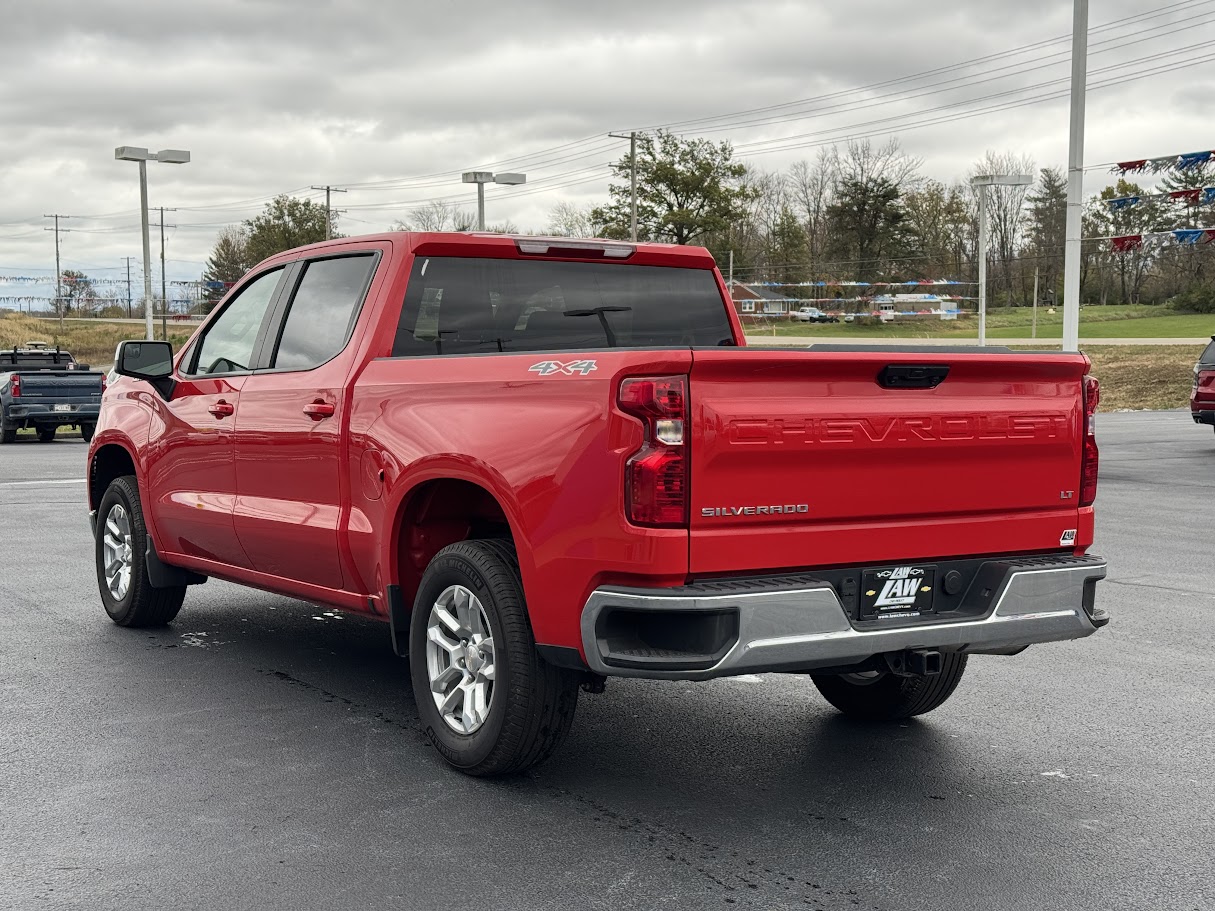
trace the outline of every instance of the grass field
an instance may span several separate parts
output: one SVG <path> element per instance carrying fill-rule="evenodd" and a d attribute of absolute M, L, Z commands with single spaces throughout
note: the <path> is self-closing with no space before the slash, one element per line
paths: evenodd
<path fill-rule="evenodd" d="M 66 322 L 60 334 L 57 320 L 47 320 L 16 314 L 8 314 L 0 318 L 0 348 L 19 346 L 29 341 L 42 341 L 52 346 L 57 344 L 71 352 L 78 361 L 92 365 L 107 366 L 112 362 L 115 349 L 119 341 L 143 337 L 143 327 L 138 324 L 98 322 Z M 192 328 L 176 329 L 170 326 L 169 339 L 177 349 L 191 336 Z"/>
<path fill-rule="evenodd" d="M 1098 345 L 1084 348 L 1094 364 L 1094 373 L 1102 382 L 1101 410 L 1178 408 L 1187 406 L 1194 364 L 1203 348 L 1184 346 L 1132 346 Z M 59 337 L 57 322 L 10 314 L 0 320 L 0 348 L 35 340 L 61 344 L 83 362 L 108 366 L 118 341 L 141 336 L 140 327 L 133 324 L 68 323 Z M 1132 332 L 1132 327 L 1154 327 L 1155 337 L 1198 337 L 1215 333 L 1215 317 L 1186 315 L 1166 316 L 1143 316 L 1140 310 L 1159 315 L 1158 308 L 1108 308 L 1086 308 L 1081 323 L 1081 334 L 1096 337 L 1153 337 L 1144 332 Z M 780 328 L 806 330 L 784 334 L 863 338 L 878 335 L 898 338 L 900 327 L 893 324 L 869 327 L 799 324 L 791 326 L 785 321 Z M 992 337 L 1016 337 L 1027 334 L 1018 325 L 1025 311 L 1015 309 L 992 312 L 990 321 Z M 170 339 L 177 348 L 189 338 L 190 329 L 170 329 Z M 1038 325 L 1044 338 L 1060 338 L 1060 324 Z M 973 322 L 955 335 L 974 334 Z M 937 322 L 934 327 L 950 327 L 954 324 Z"/>
<path fill-rule="evenodd" d="M 1135 305 L 1131 306 L 1088 306 L 1081 311 L 1080 336 L 1088 338 L 1183 338 L 1215 335 L 1215 315 L 1179 314 L 1155 306 Z M 954 321 L 932 319 L 899 321 L 870 326 L 847 324 L 815 324 L 781 320 L 749 320 L 745 327 L 748 334 L 840 338 L 949 338 L 973 338 L 977 336 L 977 319 L 969 314 Z M 992 338 L 1027 338 L 1031 336 L 1032 313 L 1031 308 L 994 308 L 987 313 L 988 336 Z M 1052 312 L 1039 308 L 1037 337 L 1057 340 L 1062 337 L 1062 309 Z"/>

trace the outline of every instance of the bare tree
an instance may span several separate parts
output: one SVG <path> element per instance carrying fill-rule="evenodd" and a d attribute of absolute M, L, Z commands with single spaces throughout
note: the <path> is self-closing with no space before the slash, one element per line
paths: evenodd
<path fill-rule="evenodd" d="M 585 238 L 593 238 L 600 235 L 604 226 L 596 223 L 592 216 L 593 206 L 579 206 L 569 202 L 563 201 L 557 203 L 549 213 L 547 229 L 550 234 L 561 236 Z"/>
<path fill-rule="evenodd" d="M 808 255 L 808 272 L 814 275 L 825 248 L 827 237 L 827 210 L 833 200 L 836 184 L 836 178 L 830 148 L 821 148 L 814 164 L 804 160 L 796 162 L 791 167 L 788 180 L 791 199 L 803 221 L 807 237 Z"/>
<path fill-rule="evenodd" d="M 1031 186 L 986 187 L 988 220 L 992 243 L 1006 289 L 1008 302 L 1012 303 L 1014 295 L 1013 263 L 1021 246 L 1025 227 L 1023 208 Z M 1034 174 L 1036 169 L 1035 163 L 1031 157 L 1011 152 L 989 152 L 970 169 L 969 176 L 991 175 Z M 1024 284 L 1022 280 L 1022 296 L 1026 298 Z"/>
<path fill-rule="evenodd" d="M 460 209 L 443 200 L 433 200 L 425 205 L 413 210 L 411 214 L 394 225 L 394 230 L 421 231 L 469 231 L 476 226 L 475 216 L 467 210 Z"/>

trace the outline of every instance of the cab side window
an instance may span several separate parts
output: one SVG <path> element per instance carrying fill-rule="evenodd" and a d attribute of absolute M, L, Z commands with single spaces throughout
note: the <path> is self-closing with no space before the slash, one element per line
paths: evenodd
<path fill-rule="evenodd" d="M 212 375 L 247 371 L 251 369 L 254 350 L 260 328 L 283 274 L 283 268 L 278 268 L 261 275 L 243 288 L 209 327 L 199 346 L 196 361 L 192 372 L 197 375 Z"/>
<path fill-rule="evenodd" d="M 292 299 L 270 367 L 278 369 L 309 370 L 331 360 L 345 347 L 349 339 L 361 304 L 367 292 L 375 262 L 373 253 L 316 260 L 307 263 Z"/>

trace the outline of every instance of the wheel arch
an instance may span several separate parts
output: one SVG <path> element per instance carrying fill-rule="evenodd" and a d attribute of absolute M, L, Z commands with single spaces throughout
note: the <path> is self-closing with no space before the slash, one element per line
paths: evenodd
<path fill-rule="evenodd" d="M 129 448 L 121 443 L 110 441 L 98 446 L 91 455 L 87 474 L 88 500 L 90 510 L 97 510 L 107 488 L 116 478 L 126 475 L 135 475 L 138 481 L 137 463 Z"/>
<path fill-rule="evenodd" d="M 507 538 L 513 542 L 522 565 L 531 560 L 525 541 L 520 533 L 520 520 L 512 499 L 504 495 L 504 486 L 489 478 L 450 466 L 434 465 L 425 470 L 412 475 L 408 483 L 401 486 L 391 513 L 393 519 L 384 541 L 384 564 L 388 569 L 388 583 L 400 586 L 405 608 L 411 609 L 423 572 L 437 551 L 451 544 L 476 538 Z"/>

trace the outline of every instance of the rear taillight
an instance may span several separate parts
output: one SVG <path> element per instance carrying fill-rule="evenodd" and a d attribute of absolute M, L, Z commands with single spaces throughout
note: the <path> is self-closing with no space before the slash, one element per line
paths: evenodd
<path fill-rule="evenodd" d="M 1099 456 L 1095 435 L 1095 413 L 1100 400 L 1100 387 L 1097 379 L 1091 376 L 1084 376 L 1083 384 L 1084 411 L 1082 445 L 1083 449 L 1081 479 L 1080 506 L 1089 506 L 1093 504 L 1097 492 Z"/>
<path fill-rule="evenodd" d="M 645 438 L 641 448 L 627 461 L 625 473 L 626 515 L 632 524 L 654 527 L 686 527 L 688 520 L 687 379 L 683 376 L 624 379 L 619 390 L 618 403 L 622 411 L 641 420 L 645 428 Z"/>
<path fill-rule="evenodd" d="M 20 397 L 21 393 L 20 384 L 20 377 L 17 375 L 12 375 L 10 382 L 10 396 L 14 398 Z"/>

